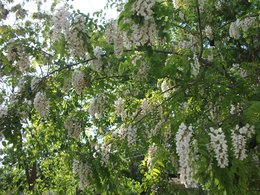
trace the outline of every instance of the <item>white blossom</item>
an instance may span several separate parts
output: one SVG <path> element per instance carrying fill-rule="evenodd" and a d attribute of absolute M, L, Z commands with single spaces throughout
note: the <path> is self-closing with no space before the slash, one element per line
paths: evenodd
<path fill-rule="evenodd" d="M 69 19 L 70 13 L 68 7 L 68 6 L 64 5 L 66 6 L 64 6 L 57 10 L 57 12 L 53 15 L 52 19 L 53 27 L 52 37 L 54 42 L 57 41 L 59 41 L 62 37 L 62 32 L 65 36 L 65 38 L 69 37 L 69 30 L 70 24 Z"/>
<path fill-rule="evenodd" d="M 41 81 L 41 79 L 37 77 L 34 77 L 31 81 L 31 90 L 34 91 L 38 88 Z"/>
<path fill-rule="evenodd" d="M 90 166 L 86 163 L 82 162 L 78 162 L 80 161 L 74 159 L 73 162 L 73 170 L 74 174 L 78 175 L 80 180 L 80 188 L 83 189 L 91 184 L 89 179 L 92 175 L 92 171 Z"/>
<path fill-rule="evenodd" d="M 14 45 L 14 39 L 10 39 L 9 41 L 9 45 L 7 47 L 7 57 L 8 61 L 14 61 L 17 56 L 17 51 Z"/>
<path fill-rule="evenodd" d="M 163 94 L 164 98 L 169 98 L 171 93 L 170 94 L 171 90 L 170 92 L 171 86 L 172 85 L 170 85 L 168 80 L 166 79 L 165 78 L 161 84 L 161 90 Z"/>
<path fill-rule="evenodd" d="M 179 9 L 181 5 L 181 0 L 172 0 L 174 8 L 177 9 Z"/>
<path fill-rule="evenodd" d="M 160 131 L 164 123 L 164 122 L 165 121 L 161 120 L 157 123 L 156 123 L 155 127 L 152 129 L 151 130 L 149 133 L 149 137 L 153 137 L 157 135 Z"/>
<path fill-rule="evenodd" d="M 5 118 L 3 117 L 7 116 L 8 112 L 8 110 L 7 106 L 3 105 L 0 105 L 0 118 Z"/>
<path fill-rule="evenodd" d="M 133 8 L 137 15 L 139 15 L 145 17 L 146 20 L 150 18 L 153 13 L 152 9 L 155 4 L 155 0 L 138 0 L 133 4 Z"/>
<path fill-rule="evenodd" d="M 68 131 L 68 136 L 70 137 L 78 140 L 80 135 L 81 129 L 82 128 L 81 125 L 80 121 L 76 118 L 72 117 L 69 117 L 65 120 L 64 125 L 65 127 Z"/>
<path fill-rule="evenodd" d="M 144 115 L 148 114 L 150 112 L 151 108 L 151 102 L 145 98 L 145 99 L 142 100 L 142 105 L 141 106 L 143 116 Z"/>
<path fill-rule="evenodd" d="M 34 106 L 37 112 L 38 112 L 40 116 L 47 117 L 49 111 L 49 107 L 48 100 L 45 94 L 41 92 L 37 92 L 37 93 L 34 99 Z"/>
<path fill-rule="evenodd" d="M 112 137 L 121 139 L 125 139 L 127 135 L 127 131 L 128 131 L 125 124 L 123 124 L 125 123 L 121 124 L 119 128 L 118 128 L 112 133 Z"/>
<path fill-rule="evenodd" d="M 145 20 L 143 25 L 138 25 L 136 24 L 132 26 L 132 32 L 131 39 L 134 44 L 138 46 L 145 45 L 145 44 L 152 45 L 158 42 L 158 31 L 154 20 L 152 19 L 148 20 Z"/>
<path fill-rule="evenodd" d="M 153 142 L 153 144 L 149 146 L 148 152 L 147 163 L 148 168 L 151 169 L 153 167 L 155 159 L 157 152 L 158 148 Z"/>
<path fill-rule="evenodd" d="M 209 40 L 213 40 L 213 34 L 212 29 L 208 24 L 205 28 L 205 33 L 207 37 Z"/>
<path fill-rule="evenodd" d="M 231 68 L 230 67 L 230 72 L 233 74 L 237 74 L 241 77 L 243 78 L 247 77 L 247 74 L 246 69 L 245 71 L 242 67 L 241 68 L 239 64 L 233 64 Z"/>
<path fill-rule="evenodd" d="M 83 72 L 79 71 L 80 70 L 76 70 L 73 72 L 72 79 L 72 85 L 78 95 L 80 95 L 83 91 L 86 85 L 86 81 L 85 81 Z"/>
<path fill-rule="evenodd" d="M 86 43 L 82 40 L 86 39 L 86 35 L 85 37 L 84 34 L 87 34 L 87 27 L 85 21 L 85 17 L 81 15 L 77 15 L 74 20 L 68 33 L 67 41 L 69 43 L 72 56 L 81 58 L 85 58 L 86 56 L 86 51 L 84 43 Z"/>
<path fill-rule="evenodd" d="M 90 61 L 90 66 L 92 70 L 100 73 L 101 71 L 102 73 L 103 67 L 103 63 L 102 59 L 92 59 L 94 60 Z"/>
<path fill-rule="evenodd" d="M 17 66 L 18 66 L 20 71 L 23 72 L 25 72 L 27 69 L 28 71 L 28 69 L 30 65 L 30 61 L 28 55 L 27 56 L 24 52 L 22 55 L 21 53 L 22 57 L 21 55 L 19 59 L 17 62 Z"/>
<path fill-rule="evenodd" d="M 210 140 L 210 144 L 214 151 L 215 155 L 215 157 L 217 161 L 219 167 L 223 168 L 227 167 L 229 162 L 228 157 L 228 149 L 227 142 L 225 138 L 225 135 L 221 128 L 217 129 L 210 127 L 210 134 L 209 132 Z"/>
<path fill-rule="evenodd" d="M 116 21 L 110 21 L 106 28 L 105 32 L 105 36 L 108 42 L 108 43 L 112 43 L 114 42 L 114 38 L 117 32 L 117 26 Z"/>
<path fill-rule="evenodd" d="M 98 119 L 100 119 L 102 116 L 104 110 L 105 102 L 105 97 L 101 95 L 91 100 L 88 110 L 89 114 L 94 117 Z"/>
<path fill-rule="evenodd" d="M 124 120 L 126 117 L 127 116 L 126 111 L 124 107 L 124 101 L 121 97 L 117 99 L 114 103 L 115 111 L 116 115 L 120 117 Z"/>
<path fill-rule="evenodd" d="M 96 47 L 95 47 L 93 51 L 96 58 L 97 57 L 99 59 L 103 58 L 102 57 L 105 53 L 102 49 L 102 48 L 98 46 Z"/>
<path fill-rule="evenodd" d="M 179 170 L 181 183 L 182 183 L 187 187 L 196 187 L 197 185 L 195 181 L 193 179 L 193 173 L 191 165 L 191 160 L 190 156 L 191 150 L 190 143 L 191 145 L 191 140 L 193 132 L 193 128 L 191 125 L 188 127 L 183 123 L 181 123 L 175 137 L 176 143 L 176 151 L 179 157 L 179 166 L 180 166 Z"/>
<path fill-rule="evenodd" d="M 239 20 L 238 20 L 234 22 L 231 22 L 229 30 L 229 36 L 235 39 L 239 39 L 240 37 L 239 24 Z"/>
<path fill-rule="evenodd" d="M 231 134 L 233 150 L 236 158 L 242 160 L 246 158 L 247 157 L 246 150 L 246 144 L 248 139 L 252 137 L 253 134 L 255 134 L 254 126 L 250 126 L 249 124 L 244 125 L 246 126 L 240 127 L 237 124 L 235 128 L 231 130 Z"/>
<path fill-rule="evenodd" d="M 134 127 L 130 125 L 127 129 L 127 138 L 128 146 L 130 147 L 136 143 L 136 139 L 137 135 L 136 128 L 134 128 Z"/>
<path fill-rule="evenodd" d="M 103 143 L 101 146 L 101 165 L 103 165 L 103 166 L 107 164 L 110 156 L 111 150 L 111 144 Z"/>
<path fill-rule="evenodd" d="M 193 58 L 193 63 L 191 65 L 191 73 L 195 78 L 197 76 L 200 70 L 200 64 L 197 56 L 195 54 Z"/>

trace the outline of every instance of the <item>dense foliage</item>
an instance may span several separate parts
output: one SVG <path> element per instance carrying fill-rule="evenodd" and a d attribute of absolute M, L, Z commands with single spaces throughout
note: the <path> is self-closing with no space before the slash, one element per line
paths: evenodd
<path fill-rule="evenodd" d="M 91 16 L 73 10 L 68 2 L 53 0 L 49 10 L 44 9 L 45 1 L 37 1 L 37 12 L 31 13 L 25 9 L 26 1 L 3 0 L 0 4 L 0 76 L 1 80 L 0 111 L 1 159 L 0 166 L 0 194 L 40 194 L 50 192 L 60 194 L 188 194 L 258 194 L 260 183 L 260 146 L 260 19 L 259 14 L 260 0 L 128 0 L 109 0 L 107 6 L 119 11 L 118 19 L 106 21 L 102 12 L 98 12 Z M 7 23 L 11 16 L 16 18 L 14 24 Z"/>

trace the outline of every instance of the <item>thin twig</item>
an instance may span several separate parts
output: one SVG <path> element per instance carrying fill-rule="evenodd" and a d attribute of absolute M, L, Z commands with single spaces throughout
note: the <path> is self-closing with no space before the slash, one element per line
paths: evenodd
<path fill-rule="evenodd" d="M 199 4 L 198 0 L 197 1 L 196 6 L 198 19 L 198 23 L 200 38 L 200 50 L 198 58 L 200 60 L 202 56 L 203 52 L 203 37 L 202 30 L 201 17 L 200 13 Z"/>

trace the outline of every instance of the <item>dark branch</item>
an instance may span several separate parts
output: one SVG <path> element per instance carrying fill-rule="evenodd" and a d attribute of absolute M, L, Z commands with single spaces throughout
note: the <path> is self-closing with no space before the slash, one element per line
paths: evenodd
<path fill-rule="evenodd" d="M 203 52 L 203 37 L 202 30 L 201 17 L 200 13 L 199 4 L 198 0 L 197 0 L 196 7 L 198 19 L 198 25 L 200 37 L 200 50 L 198 58 L 200 60 L 202 56 Z"/>

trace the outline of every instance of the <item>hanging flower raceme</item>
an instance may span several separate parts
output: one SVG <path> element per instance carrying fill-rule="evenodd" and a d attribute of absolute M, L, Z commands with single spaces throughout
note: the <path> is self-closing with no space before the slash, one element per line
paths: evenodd
<path fill-rule="evenodd" d="M 31 85 L 30 86 L 32 91 L 34 91 L 39 87 L 41 80 L 40 78 L 36 77 L 34 77 L 31 81 Z"/>
<path fill-rule="evenodd" d="M 246 125 L 240 128 L 237 124 L 235 128 L 231 130 L 232 144 L 234 153 L 236 158 L 242 160 L 243 160 L 247 157 L 246 150 L 246 144 L 248 139 L 252 137 L 252 136 L 255 132 L 254 130 L 254 126 L 249 126 L 251 125 L 247 124 Z"/>
<path fill-rule="evenodd" d="M 136 142 L 136 141 L 137 133 L 136 135 L 137 131 L 136 133 L 136 128 L 134 128 L 134 127 L 130 125 L 127 129 L 127 139 L 128 145 L 129 147 L 133 146 Z"/>
<path fill-rule="evenodd" d="M 122 139 L 122 140 L 126 138 L 127 134 L 127 129 L 125 124 L 124 123 L 120 125 L 120 127 L 115 130 L 112 134 L 113 139 L 114 138 L 117 138 Z"/>
<path fill-rule="evenodd" d="M 155 0 L 138 0 L 133 4 L 133 8 L 137 15 L 142 16 L 146 19 L 146 20 L 150 18 L 153 13 L 152 9 L 155 4 Z"/>
<path fill-rule="evenodd" d="M 92 99 L 89 106 L 88 111 L 91 116 L 96 118 L 99 119 L 102 117 L 102 114 L 104 110 L 105 102 L 105 97 L 101 95 L 97 96 L 96 98 Z"/>
<path fill-rule="evenodd" d="M 170 81 L 169 80 L 165 78 L 161 84 L 161 91 L 163 94 L 164 98 L 169 98 L 171 94 L 171 92 L 173 88 L 170 84 Z"/>
<path fill-rule="evenodd" d="M 214 39 L 213 34 L 212 28 L 208 25 L 205 27 L 205 32 L 206 36 L 209 40 L 213 40 Z"/>
<path fill-rule="evenodd" d="M 80 95 L 83 91 L 86 85 L 86 81 L 85 81 L 83 72 L 79 71 L 80 70 L 76 70 L 73 72 L 72 79 L 72 85 L 78 95 Z"/>
<path fill-rule="evenodd" d="M 23 72 L 25 72 L 27 69 L 28 71 L 28 69 L 30 65 L 30 61 L 28 55 L 24 53 L 22 53 L 18 55 L 20 55 L 19 61 L 18 59 L 17 63 L 17 67 L 18 66 L 20 71 Z"/>
<path fill-rule="evenodd" d="M 72 24 L 69 32 L 69 36 L 67 38 L 68 42 L 70 46 L 72 56 L 82 58 L 86 57 L 86 51 L 83 40 L 85 40 L 87 35 L 87 27 L 85 23 L 86 21 L 85 17 L 81 15 L 77 15 L 74 20 Z"/>
<path fill-rule="evenodd" d="M 181 0 L 172 0 L 173 4 L 173 6 L 175 9 L 179 9 L 181 5 Z"/>
<path fill-rule="evenodd" d="M 71 116 L 67 118 L 64 123 L 65 128 L 68 130 L 68 136 L 77 140 L 79 139 L 80 134 L 82 126 L 81 127 L 81 122 L 76 118 Z"/>
<path fill-rule="evenodd" d="M 0 105 L 0 118 L 5 118 L 3 117 L 7 116 L 8 110 L 7 106 L 3 105 Z"/>
<path fill-rule="evenodd" d="M 96 58 L 101 59 L 102 57 L 105 53 L 105 51 L 103 51 L 101 47 L 98 46 L 94 48 L 93 51 Z"/>
<path fill-rule="evenodd" d="M 256 21 L 256 17 L 247 17 L 243 19 L 242 20 L 238 19 L 234 22 L 231 22 L 229 30 L 229 33 L 230 37 L 234 38 L 235 39 L 239 39 L 240 37 L 240 30 L 244 32 L 245 32 L 251 27 L 252 27 L 256 26 L 257 22 Z"/>
<path fill-rule="evenodd" d="M 126 111 L 124 107 L 124 101 L 121 97 L 117 99 L 114 103 L 115 111 L 116 115 L 122 118 L 123 120 L 126 119 L 127 115 Z"/>
<path fill-rule="evenodd" d="M 74 174 L 78 175 L 80 180 L 80 188 L 83 189 L 91 184 L 89 178 L 91 177 L 92 173 L 91 167 L 86 163 L 82 162 L 80 162 L 74 159 L 73 162 L 73 170 Z"/>
<path fill-rule="evenodd" d="M 153 144 L 149 146 L 148 153 L 147 161 L 147 165 L 149 169 L 153 167 L 155 159 L 158 149 L 158 148 L 153 142 Z"/>
<path fill-rule="evenodd" d="M 221 128 L 217 129 L 210 127 L 210 134 L 209 132 L 210 140 L 210 144 L 214 151 L 215 155 L 215 157 L 217 161 L 219 167 L 223 168 L 227 167 L 229 162 L 228 157 L 228 149 L 227 142 L 225 138 L 225 135 Z"/>
<path fill-rule="evenodd" d="M 158 41 L 158 31 L 154 20 L 152 19 L 148 20 L 145 20 L 143 25 L 138 25 L 136 24 L 132 26 L 132 32 L 131 39 L 133 43 L 137 46 L 146 45 L 144 44 L 152 45 L 157 43 Z"/>
<path fill-rule="evenodd" d="M 182 183 L 187 187 L 196 187 L 197 185 L 195 181 L 193 179 L 193 171 L 192 171 L 190 154 L 191 148 L 190 149 L 191 140 L 193 132 L 191 124 L 188 128 L 183 122 L 179 127 L 178 131 L 176 134 L 175 141 L 176 139 L 176 151 L 179 157 L 179 166 L 180 166 L 179 170 L 181 183 Z"/>
<path fill-rule="evenodd" d="M 53 26 L 53 30 L 52 34 L 53 42 L 58 41 L 62 38 L 62 32 L 64 35 L 66 40 L 69 36 L 69 30 L 70 24 L 69 19 L 70 13 L 68 7 L 68 6 L 64 5 L 66 6 L 64 6 L 57 10 L 57 12 L 53 15 L 52 20 Z"/>
<path fill-rule="evenodd" d="M 37 112 L 38 112 L 40 116 L 47 117 L 49 111 L 49 107 L 48 100 L 45 94 L 41 92 L 37 92 L 37 93 L 34 99 L 34 106 Z"/>
<path fill-rule="evenodd" d="M 112 147 L 111 144 L 103 143 L 100 149 L 101 153 L 101 165 L 103 165 L 103 166 L 107 164 L 110 156 L 111 148 Z"/>

